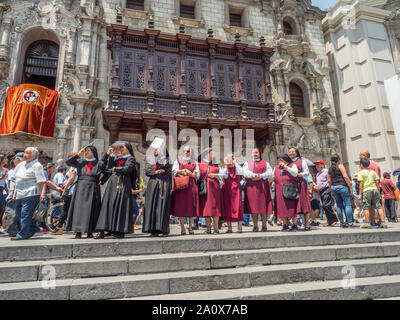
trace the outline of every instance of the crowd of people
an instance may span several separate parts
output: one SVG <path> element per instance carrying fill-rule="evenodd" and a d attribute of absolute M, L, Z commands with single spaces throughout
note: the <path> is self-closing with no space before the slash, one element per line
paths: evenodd
<path fill-rule="evenodd" d="M 242 233 L 242 225 L 250 226 L 250 215 L 253 223 L 253 232 L 267 232 L 267 225 L 282 225 L 282 232 L 303 230 L 308 232 L 319 225 L 324 213 L 328 222 L 323 226 L 332 227 L 339 222 L 341 228 L 354 227 L 361 222 L 361 228 L 387 228 L 385 221 L 396 222 L 398 188 L 390 178 L 390 173 L 384 172 L 382 181 L 379 165 L 371 159 L 368 151 L 360 152 L 360 169 L 351 178 L 338 155 L 332 155 L 329 169 L 323 160 L 312 162 L 302 157 L 296 147 L 289 147 L 288 152 L 277 157 L 278 164 L 272 168 L 269 163 L 261 158 L 260 149 L 252 149 L 252 158 L 240 166 L 233 155 L 227 155 L 221 164 L 216 161 L 213 149 L 207 147 L 196 160 L 193 149 L 186 145 L 177 160 L 171 161 L 167 149 L 163 147 L 154 148 L 154 163 L 146 163 L 144 180 L 140 175 L 131 144 L 124 141 L 117 141 L 110 146 L 105 154 L 100 158 L 96 148 L 90 145 L 68 155 L 64 165 L 56 167 L 52 162 L 43 167 L 38 158 L 40 153 L 32 146 L 14 155 L 0 155 L 0 209 L 3 234 L 10 236 L 12 240 L 26 240 L 41 231 L 46 232 L 46 225 L 37 222 L 33 217 L 39 205 L 48 203 L 49 190 L 59 193 L 63 200 L 63 207 L 57 218 L 55 236 L 71 230 L 77 239 L 83 237 L 101 239 L 106 237 L 123 238 L 127 234 L 134 233 L 134 227 L 139 215 L 139 198 L 143 217 L 142 232 L 155 236 L 169 236 L 171 215 L 180 219 L 181 235 L 192 234 L 202 226 L 207 234 L 219 234 L 223 224 L 227 226 L 227 233 L 233 233 L 233 223 L 237 223 L 237 232 Z"/>

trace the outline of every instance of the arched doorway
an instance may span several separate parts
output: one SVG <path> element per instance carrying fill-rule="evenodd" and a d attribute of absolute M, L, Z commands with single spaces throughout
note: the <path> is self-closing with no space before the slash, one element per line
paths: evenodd
<path fill-rule="evenodd" d="M 58 63 L 59 47 L 55 42 L 48 40 L 40 40 L 32 43 L 26 51 L 23 70 L 22 83 L 30 83 L 44 86 L 51 89 L 55 89 Z"/>
<path fill-rule="evenodd" d="M 289 89 L 290 93 L 290 100 L 293 111 L 295 117 L 306 117 L 306 112 L 304 103 L 304 99 L 303 92 L 300 86 L 295 83 L 291 82 L 290 85 Z"/>

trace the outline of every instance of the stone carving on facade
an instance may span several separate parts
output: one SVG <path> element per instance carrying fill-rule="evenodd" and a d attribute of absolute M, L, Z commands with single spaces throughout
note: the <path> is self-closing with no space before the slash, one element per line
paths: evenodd
<path fill-rule="evenodd" d="M 337 134 L 335 117 L 329 104 L 323 85 L 324 81 L 329 75 L 328 59 L 313 51 L 311 43 L 306 32 L 306 23 L 310 24 L 322 19 L 323 15 L 322 11 L 310 5 L 309 1 L 284 0 L 271 0 L 262 2 L 262 11 L 273 16 L 276 24 L 276 33 L 273 39 L 274 43 L 275 55 L 271 58 L 272 94 L 278 122 L 286 125 L 283 131 L 283 139 L 277 141 L 278 145 L 269 147 L 278 153 L 282 151 L 286 152 L 289 145 L 297 146 L 308 157 L 313 158 L 331 154 L 333 149 L 329 148 L 325 150 L 324 146 L 328 145 L 329 136 Z M 300 84 L 307 101 L 304 106 L 309 108 L 308 118 L 299 118 L 294 115 L 291 105 L 289 86 L 292 81 Z M 283 22 L 287 20 L 291 22 L 294 34 L 285 34 Z M 326 130 L 329 134 L 320 134 Z"/>

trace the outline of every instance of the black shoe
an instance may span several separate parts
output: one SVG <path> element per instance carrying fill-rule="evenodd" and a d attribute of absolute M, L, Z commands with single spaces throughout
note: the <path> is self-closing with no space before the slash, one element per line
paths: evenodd
<path fill-rule="evenodd" d="M 162 237 L 168 237 L 169 234 L 167 233 L 163 233 L 159 235 Z"/>
<path fill-rule="evenodd" d="M 206 234 L 211 234 L 212 233 L 211 230 L 207 230 L 203 232 Z"/>
<path fill-rule="evenodd" d="M 109 237 L 113 236 L 113 233 L 111 232 L 106 232 L 108 233 L 104 233 L 104 237 Z"/>
<path fill-rule="evenodd" d="M 105 237 L 104 233 L 105 232 L 101 231 L 93 238 L 96 239 L 104 239 Z"/>
<path fill-rule="evenodd" d="M 343 228 L 347 228 L 348 226 L 348 224 L 346 223 L 340 224 L 340 227 Z"/>
<path fill-rule="evenodd" d="M 256 227 L 253 227 L 253 232 L 258 232 L 259 231 L 258 227 L 254 226 Z"/>
<path fill-rule="evenodd" d="M 192 229 L 188 229 L 190 230 L 188 231 L 190 235 L 194 235 L 194 231 Z"/>
<path fill-rule="evenodd" d="M 93 234 L 92 233 L 88 233 L 87 236 L 88 239 L 94 238 Z"/>
<path fill-rule="evenodd" d="M 186 235 L 186 230 L 184 229 L 181 230 L 181 235 Z"/>
<path fill-rule="evenodd" d="M 267 227 L 262 227 L 261 233 L 262 232 L 267 232 Z"/>
<path fill-rule="evenodd" d="M 284 225 L 281 231 L 282 232 L 289 232 L 290 230 L 288 226 L 286 225 Z"/>
<path fill-rule="evenodd" d="M 75 236 L 75 239 L 81 239 L 82 237 L 81 232 L 77 232 Z"/>
<path fill-rule="evenodd" d="M 125 235 L 124 233 L 115 233 L 113 236 L 114 239 L 123 239 Z"/>
<path fill-rule="evenodd" d="M 151 233 L 150 237 L 156 237 L 159 235 L 156 233 Z"/>
<path fill-rule="evenodd" d="M 304 231 L 311 231 L 311 228 L 310 227 L 306 227 L 305 226 Z"/>
<path fill-rule="evenodd" d="M 228 233 L 232 233 L 233 231 L 229 229 L 225 232 Z"/>
<path fill-rule="evenodd" d="M 219 234 L 220 233 L 219 230 L 214 230 L 213 234 Z"/>
<path fill-rule="evenodd" d="M 299 231 L 299 230 L 296 225 L 292 225 L 291 229 L 290 230 L 290 231 L 295 232 Z"/>

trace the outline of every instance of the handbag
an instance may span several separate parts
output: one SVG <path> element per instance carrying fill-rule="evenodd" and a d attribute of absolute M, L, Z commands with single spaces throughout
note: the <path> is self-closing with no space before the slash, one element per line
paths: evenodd
<path fill-rule="evenodd" d="M 174 183 L 175 189 L 180 190 L 187 189 L 189 185 L 189 181 L 190 177 L 188 176 L 179 177 L 175 176 L 174 179 Z M 179 169 L 181 168 L 181 164 L 178 159 Z"/>
<path fill-rule="evenodd" d="M 282 179 L 283 189 L 283 197 L 286 199 L 292 200 L 296 200 L 299 199 L 299 188 L 298 184 L 284 184 L 282 173 L 282 171 L 280 168 L 280 174 Z"/>
<path fill-rule="evenodd" d="M 38 222 L 44 222 L 47 214 L 48 206 L 41 202 L 39 202 L 35 209 L 32 219 Z"/>
<path fill-rule="evenodd" d="M 198 188 L 198 192 L 199 196 L 203 196 L 207 195 L 207 179 L 210 167 L 210 165 L 208 165 L 207 173 L 206 174 L 205 178 L 199 181 L 198 182 L 197 184 Z"/>

